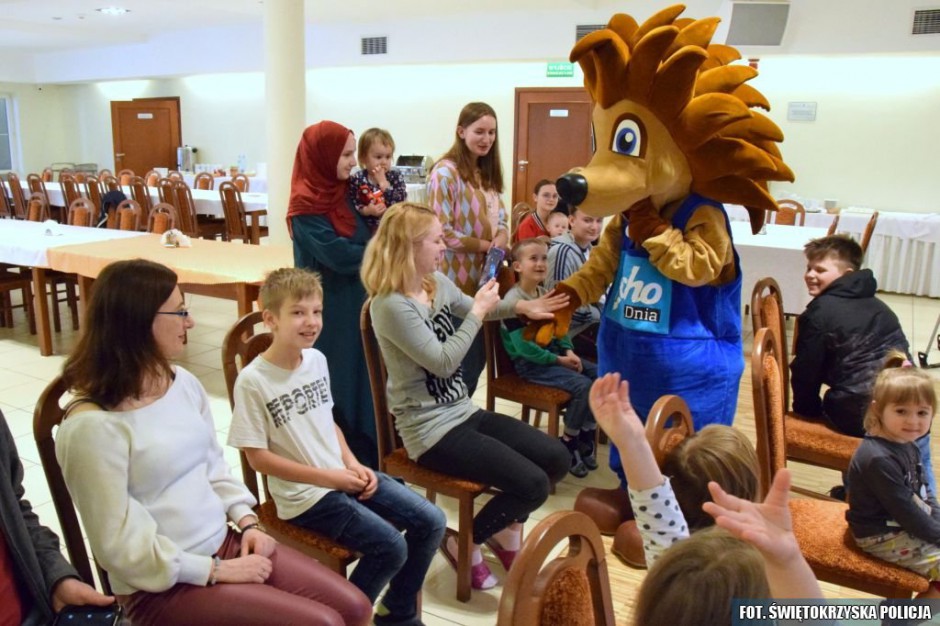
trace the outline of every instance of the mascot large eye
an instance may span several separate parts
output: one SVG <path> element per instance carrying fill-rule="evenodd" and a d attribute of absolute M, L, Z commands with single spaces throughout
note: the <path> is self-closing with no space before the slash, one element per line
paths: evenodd
<path fill-rule="evenodd" d="M 642 141 L 642 130 L 639 124 L 635 119 L 627 118 L 620 121 L 614 133 L 611 151 L 628 156 L 641 157 Z"/>

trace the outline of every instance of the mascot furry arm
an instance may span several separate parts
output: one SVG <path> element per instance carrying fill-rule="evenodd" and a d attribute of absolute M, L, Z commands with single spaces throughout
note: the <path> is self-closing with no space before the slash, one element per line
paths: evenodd
<path fill-rule="evenodd" d="M 627 232 L 634 243 L 649 253 L 650 263 L 668 279 L 693 287 L 723 284 L 735 279 L 734 254 L 723 211 L 706 201 L 695 206 L 681 230 L 670 221 L 690 197 L 744 205 L 749 211 L 754 232 L 762 226 L 765 210 L 776 210 L 776 204 L 765 188 L 768 180 L 793 180 L 792 172 L 782 160 L 777 144 L 783 137 L 777 125 L 751 107 L 770 108 L 764 96 L 745 83 L 756 76 L 756 70 L 746 65 L 728 65 L 741 57 L 734 48 L 710 43 L 719 18 L 677 19 L 685 7 L 677 5 L 662 10 L 640 25 L 629 15 L 616 14 L 605 29 L 590 34 L 577 43 L 570 56 L 584 71 L 585 85 L 595 102 L 593 118 L 597 151 L 585 168 L 575 168 L 558 181 L 559 192 L 566 200 L 595 217 L 612 217 L 598 245 L 583 268 L 558 286 L 573 297 L 568 309 L 556 314 L 556 319 L 529 330 L 541 344 L 566 333 L 571 313 L 583 302 L 596 302 L 614 279 L 620 260 L 622 234 Z"/>

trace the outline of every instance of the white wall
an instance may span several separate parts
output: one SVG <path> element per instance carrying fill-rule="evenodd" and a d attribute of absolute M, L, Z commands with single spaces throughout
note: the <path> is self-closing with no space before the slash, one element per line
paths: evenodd
<path fill-rule="evenodd" d="M 784 158 L 798 176 L 795 184 L 773 185 L 775 194 L 792 193 L 810 198 L 836 198 L 842 206 L 861 205 L 883 210 L 940 211 L 940 177 L 937 170 L 936 146 L 940 145 L 940 127 L 935 120 L 940 107 L 940 56 L 936 55 L 765 57 L 760 60 L 760 76 L 752 83 L 764 92 L 772 104 L 771 116 L 785 132 Z M 123 81 L 43 88 L 42 92 L 22 86 L 21 123 L 32 152 L 26 160 L 29 170 L 58 160 L 88 160 L 112 166 L 109 100 L 180 95 L 184 141 L 199 148 L 198 161 L 230 163 L 243 151 L 250 165 L 265 159 L 263 74 L 241 73 L 146 81 Z M 410 65 L 310 69 L 307 75 L 307 121 L 329 118 L 360 131 L 372 125 L 388 128 L 396 139 L 398 154 L 429 154 L 436 158 L 450 146 L 459 108 L 471 100 L 482 100 L 494 105 L 500 120 L 500 146 L 507 185 L 511 178 L 514 87 L 579 85 L 582 78 L 547 79 L 543 62 Z M 785 109 L 790 101 L 817 102 L 816 122 L 787 122 Z"/>
<path fill-rule="evenodd" d="M 14 104 L 14 116 L 18 123 L 19 134 L 14 145 L 14 168 L 21 173 L 37 172 L 56 161 L 74 162 L 81 160 L 82 150 L 77 139 L 76 129 L 81 123 L 70 114 L 68 105 L 71 88 L 61 86 L 0 82 L 0 94 L 12 97 Z"/>

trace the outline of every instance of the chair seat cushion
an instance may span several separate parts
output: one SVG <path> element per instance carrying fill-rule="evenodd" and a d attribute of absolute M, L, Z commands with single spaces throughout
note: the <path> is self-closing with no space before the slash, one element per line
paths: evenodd
<path fill-rule="evenodd" d="M 929 586 L 927 579 L 911 571 L 868 555 L 856 546 L 845 519 L 845 513 L 848 507 L 845 503 L 807 499 L 795 499 L 790 502 L 794 533 L 804 556 L 820 580 L 829 580 L 825 573 L 834 574 L 843 579 L 861 582 L 857 589 L 865 589 L 864 583 L 876 583 L 909 589 L 912 593 L 926 591 Z"/>
<path fill-rule="evenodd" d="M 860 438 L 852 437 L 838 432 L 822 422 L 809 420 L 794 413 L 788 411 L 785 423 L 787 443 L 787 456 L 793 458 L 816 462 L 822 459 L 831 459 L 838 463 L 841 469 L 846 470 L 853 454 L 861 442 Z"/>
<path fill-rule="evenodd" d="M 254 508 L 260 522 L 266 526 L 272 536 L 281 541 L 302 545 L 327 554 L 341 561 L 351 562 L 359 557 L 358 553 L 350 550 L 325 536 L 303 528 L 284 520 L 280 519 L 277 515 L 275 504 L 271 499 Z"/>
<path fill-rule="evenodd" d="M 560 389 L 546 386 L 527 381 L 516 374 L 504 374 L 487 383 L 492 386 L 496 396 L 512 401 L 521 401 L 516 398 L 525 399 L 524 404 L 538 409 L 544 407 L 543 411 L 548 410 L 552 407 L 567 403 L 571 398 L 569 393 Z"/>
<path fill-rule="evenodd" d="M 453 495 L 461 492 L 465 492 L 475 495 L 481 493 L 487 489 L 486 485 L 472 481 L 451 476 L 421 466 L 409 458 L 404 448 L 399 448 L 384 458 L 385 473 L 401 478 L 407 482 L 447 495 Z"/>

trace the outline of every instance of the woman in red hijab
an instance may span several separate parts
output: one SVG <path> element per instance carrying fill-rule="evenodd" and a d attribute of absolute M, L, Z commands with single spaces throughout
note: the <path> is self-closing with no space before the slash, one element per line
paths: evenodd
<path fill-rule="evenodd" d="M 377 469 L 377 449 L 371 393 L 359 328 L 359 315 L 367 296 L 358 276 L 370 230 L 358 212 L 347 202 L 346 189 L 352 168 L 356 165 L 356 141 L 352 131 L 334 122 L 322 121 L 307 128 L 302 135 L 295 158 L 287 221 L 293 240 L 295 266 L 320 272 L 324 291 L 323 331 L 314 346 L 326 356 L 330 373 L 330 384 L 334 402 L 333 414 L 355 456 L 364 464 Z"/>

